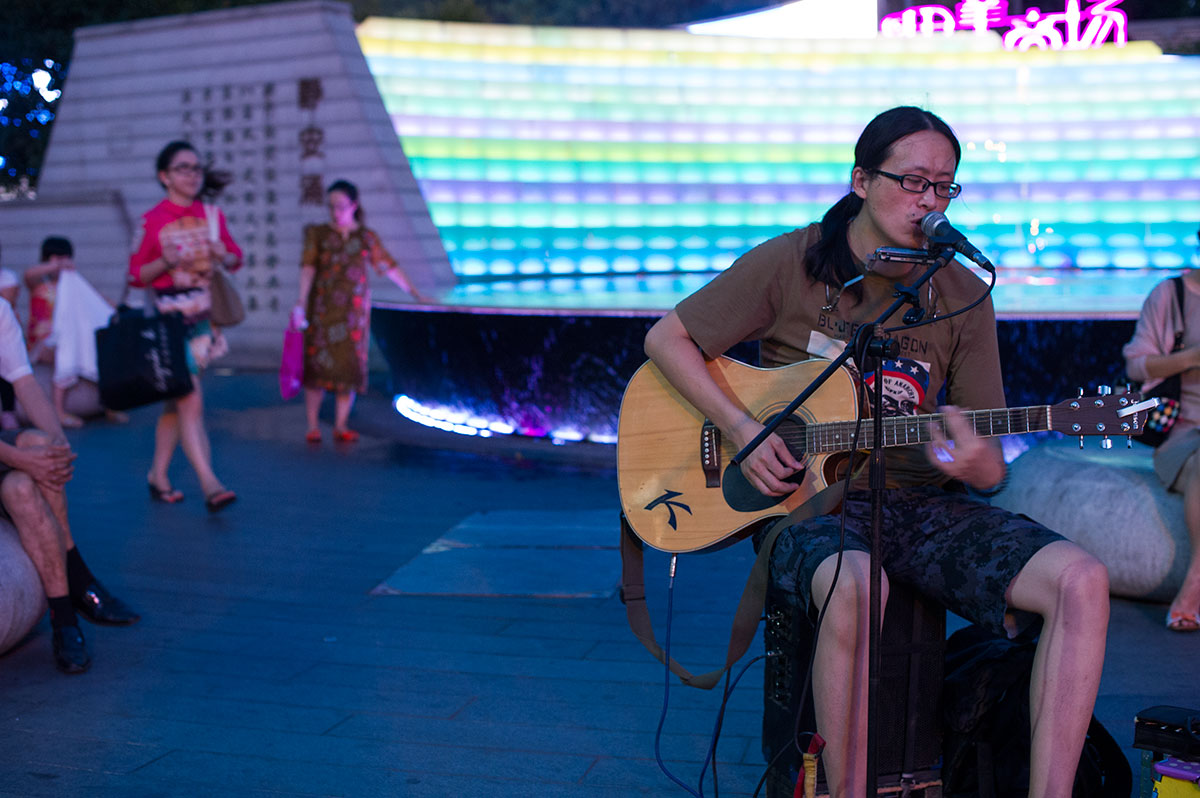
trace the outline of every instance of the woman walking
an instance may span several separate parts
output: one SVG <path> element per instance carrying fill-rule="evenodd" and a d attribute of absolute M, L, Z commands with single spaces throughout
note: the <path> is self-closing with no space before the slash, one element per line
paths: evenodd
<path fill-rule="evenodd" d="M 204 423 L 200 374 L 210 361 L 228 351 L 223 336 L 207 321 L 211 304 L 210 284 L 214 268 L 236 269 L 241 266 L 242 252 L 230 235 L 220 210 L 204 201 L 215 197 L 228 181 L 225 176 L 212 173 L 201 164 L 197 151 L 186 141 L 172 141 L 159 153 L 156 163 L 157 178 L 167 193 L 165 199 L 144 215 L 139 240 L 130 259 L 129 278 L 132 286 L 153 288 L 159 312 L 181 312 L 187 325 L 189 362 L 194 388 L 189 395 L 165 402 L 156 428 L 154 457 L 147 478 L 151 499 L 174 504 L 185 497 L 171 485 L 167 472 L 176 447 L 180 444 L 200 483 L 208 510 L 214 513 L 235 501 L 236 497 L 213 472 L 210 443 Z M 217 215 L 216 235 L 210 235 L 209 215 Z"/>

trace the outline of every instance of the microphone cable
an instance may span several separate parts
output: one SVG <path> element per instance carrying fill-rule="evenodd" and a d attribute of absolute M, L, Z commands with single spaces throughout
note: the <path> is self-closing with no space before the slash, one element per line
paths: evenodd
<path fill-rule="evenodd" d="M 888 334 L 897 332 L 910 330 L 938 322 L 948 320 L 956 316 L 966 313 L 984 301 L 993 292 L 997 279 L 996 271 L 991 271 L 989 284 L 986 291 L 979 297 L 964 307 L 941 316 L 936 316 L 911 324 L 904 324 L 894 327 L 884 328 L 883 332 Z"/>
<path fill-rule="evenodd" d="M 667 767 L 661 756 L 661 736 L 668 710 L 672 674 L 670 668 L 670 660 L 671 630 L 673 614 L 673 595 L 678 553 L 672 553 L 670 560 L 667 599 L 667 616 L 664 637 L 664 658 L 665 678 L 663 704 L 655 736 L 655 758 L 660 769 L 670 780 L 689 793 L 694 798 L 703 798 L 703 794 L 694 790 L 671 772 Z"/>

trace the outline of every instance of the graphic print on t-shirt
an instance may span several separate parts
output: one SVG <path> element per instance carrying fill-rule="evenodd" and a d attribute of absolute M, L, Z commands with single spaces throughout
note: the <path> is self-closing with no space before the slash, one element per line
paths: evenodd
<path fill-rule="evenodd" d="M 208 262 L 209 252 L 207 222 L 203 219 L 187 216 L 166 225 L 159 231 L 159 240 L 163 250 L 175 249 L 178 256 L 178 264 L 170 270 L 174 288 L 190 288 L 200 284 L 200 279 L 207 276 L 210 270 Z"/>
<path fill-rule="evenodd" d="M 883 413 L 885 417 L 915 415 L 924 399 L 929 387 L 929 364 L 906 358 L 898 358 L 891 360 L 885 360 L 882 365 L 883 379 Z M 865 384 L 873 388 L 875 381 L 874 371 L 865 374 Z"/>
<path fill-rule="evenodd" d="M 900 357 L 884 361 L 883 403 L 885 417 L 916 415 L 929 389 L 931 364 L 909 358 Z M 846 344 L 814 330 L 810 332 L 807 352 L 810 356 L 833 360 L 845 349 Z M 865 375 L 865 384 L 872 389 L 875 382 L 874 371 Z M 845 365 L 856 377 L 858 372 L 854 362 L 851 358 Z"/>

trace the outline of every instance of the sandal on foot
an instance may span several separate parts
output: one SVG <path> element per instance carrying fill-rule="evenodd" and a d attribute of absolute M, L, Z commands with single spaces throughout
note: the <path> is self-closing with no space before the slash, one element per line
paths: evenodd
<path fill-rule="evenodd" d="M 307 431 L 305 436 L 305 440 L 310 443 L 319 443 L 323 439 L 319 429 L 312 429 Z"/>
<path fill-rule="evenodd" d="M 335 429 L 333 433 L 335 440 L 342 442 L 355 442 L 359 440 L 360 436 L 358 432 L 348 429 L 337 430 Z"/>
<path fill-rule="evenodd" d="M 233 491 L 222 488 L 206 496 L 205 500 L 205 504 L 209 512 L 216 512 L 233 503 L 237 497 Z"/>
<path fill-rule="evenodd" d="M 1196 612 L 1188 612 L 1171 609 L 1169 608 L 1166 619 L 1166 628 L 1171 631 L 1180 632 L 1191 632 L 1200 631 L 1200 613 Z"/>
<path fill-rule="evenodd" d="M 162 489 L 149 482 L 147 484 L 151 499 L 155 501 L 170 504 L 177 503 L 183 500 L 184 496 L 182 492 L 173 488 Z"/>

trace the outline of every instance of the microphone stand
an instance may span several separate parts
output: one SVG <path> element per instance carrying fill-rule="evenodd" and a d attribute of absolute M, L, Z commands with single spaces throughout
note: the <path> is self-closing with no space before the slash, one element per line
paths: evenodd
<path fill-rule="evenodd" d="M 898 352 L 898 343 L 884 334 L 884 323 L 906 303 L 919 310 L 919 289 L 929 281 L 935 273 L 955 258 L 954 247 L 942 246 L 928 269 L 909 287 L 895 283 L 895 299 L 874 322 L 860 326 L 854 334 L 849 345 L 782 411 L 767 423 L 761 432 L 733 457 L 731 462 L 738 465 L 771 434 L 852 356 L 866 374 L 868 362 L 872 363 L 875 380 L 873 395 L 873 434 L 871 444 L 869 479 L 871 498 L 870 598 L 869 602 L 867 772 L 866 794 L 872 798 L 877 795 L 878 770 L 877 747 L 878 690 L 881 661 L 880 647 L 882 566 L 881 561 L 881 542 L 886 471 L 884 457 L 882 387 L 882 365 L 885 358 L 894 357 Z M 914 323 L 920 319 L 910 321 L 906 313 L 905 323 Z"/>

